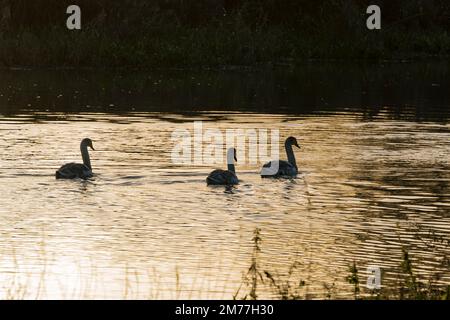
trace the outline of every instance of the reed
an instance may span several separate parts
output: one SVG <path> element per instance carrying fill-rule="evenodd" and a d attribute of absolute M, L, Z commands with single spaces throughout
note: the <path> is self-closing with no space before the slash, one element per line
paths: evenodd
<path fill-rule="evenodd" d="M 370 300 L 374 299 L 393 300 L 446 300 L 450 299 L 450 285 L 443 285 L 435 281 L 440 278 L 440 270 L 436 270 L 435 275 L 426 280 L 420 279 L 420 276 L 415 272 L 412 260 L 409 251 L 405 245 L 402 249 L 401 262 L 398 267 L 399 282 L 395 283 L 377 290 L 366 289 L 362 284 L 360 273 L 356 260 L 352 262 L 348 269 L 348 274 L 345 278 L 345 282 L 351 285 L 352 289 L 352 295 L 354 300 Z M 308 283 L 301 278 L 300 279 L 297 273 L 294 277 L 294 272 L 302 263 L 298 261 L 294 261 L 289 268 L 287 272 L 283 273 L 276 271 L 267 270 L 261 267 L 259 256 L 262 250 L 261 242 L 262 243 L 261 231 L 258 227 L 254 232 L 253 243 L 253 250 L 250 268 L 245 276 L 241 285 L 234 295 L 234 299 L 252 299 L 256 300 L 261 294 L 267 294 L 264 290 L 271 290 L 269 296 L 278 300 L 290 300 L 309 299 L 310 297 L 307 293 L 307 286 L 315 283 Z M 322 285 L 326 292 L 321 298 L 333 299 L 337 297 L 345 297 L 347 292 L 337 290 L 336 283 Z M 259 288 L 263 288 L 262 292 L 258 292 Z"/>

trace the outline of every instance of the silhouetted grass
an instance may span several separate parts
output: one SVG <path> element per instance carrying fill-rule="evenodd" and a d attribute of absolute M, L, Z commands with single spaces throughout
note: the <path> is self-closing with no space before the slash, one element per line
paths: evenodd
<path fill-rule="evenodd" d="M 286 273 L 264 269 L 259 262 L 262 249 L 261 230 L 257 228 L 254 232 L 251 263 L 242 283 L 233 296 L 234 300 L 256 300 L 262 297 L 268 297 L 279 300 L 290 300 L 309 299 L 306 288 L 311 284 L 299 277 L 298 273 L 294 274 L 300 265 L 300 261 L 294 261 Z M 344 280 L 353 287 L 353 296 L 355 300 L 361 299 L 406 300 L 450 300 L 450 285 L 438 284 L 435 280 L 439 277 L 433 277 L 425 281 L 417 274 L 408 250 L 403 247 L 402 252 L 402 259 L 399 265 L 399 281 L 394 285 L 384 286 L 380 289 L 374 290 L 365 289 L 362 284 L 356 262 L 351 263 L 348 270 L 349 274 Z M 117 293 L 115 298 L 128 299 L 161 299 L 164 291 L 171 293 L 172 299 L 185 299 L 187 293 L 192 295 L 194 284 L 189 289 L 182 284 L 183 277 L 177 267 L 174 274 L 175 280 L 173 285 L 162 284 L 160 276 L 147 270 L 147 274 L 142 274 L 127 264 L 121 274 L 119 282 L 122 293 Z M 45 244 L 43 240 L 40 244 L 39 256 L 42 260 L 41 270 L 37 276 L 32 277 L 28 274 L 21 274 L 21 266 L 18 261 L 13 247 L 11 254 L 11 269 L 13 270 L 0 286 L 0 299 L 14 300 L 27 299 L 45 299 L 48 295 L 46 282 L 49 281 L 49 263 L 45 248 Z M 98 298 L 98 292 L 91 289 L 99 285 L 99 274 L 95 266 L 91 266 L 90 276 L 85 279 L 81 279 L 79 286 L 73 288 L 73 292 L 68 291 L 69 287 L 65 286 L 60 290 L 60 299 L 87 299 Z M 335 299 L 337 297 L 348 297 L 348 292 L 338 292 L 335 283 L 322 285 L 326 293 L 317 298 Z M 187 300 L 192 298 L 188 295 Z"/>
<path fill-rule="evenodd" d="M 436 284 L 433 280 L 421 281 L 418 276 L 414 271 L 413 265 L 409 253 L 406 248 L 402 248 L 402 260 L 400 266 L 400 280 L 395 287 L 383 287 L 380 289 L 371 291 L 369 295 L 362 298 L 359 297 L 359 280 L 358 270 L 355 263 L 349 268 L 350 274 L 346 279 L 346 280 L 355 287 L 355 299 L 363 299 L 404 300 L 450 300 L 450 285 L 445 286 Z"/>
<path fill-rule="evenodd" d="M 271 295 L 280 300 L 298 300 L 305 296 L 304 290 L 306 283 L 304 280 L 294 279 L 293 275 L 299 264 L 298 262 L 294 262 L 290 267 L 286 275 L 281 276 L 276 272 L 261 269 L 259 264 L 258 255 L 261 251 L 261 230 L 257 227 L 254 232 L 253 243 L 252 263 L 241 285 L 238 289 L 233 297 L 234 299 L 245 300 L 249 299 L 254 300 L 258 300 L 258 289 L 260 284 L 265 291 L 270 290 Z M 248 292 L 244 292 L 243 288 L 248 288 Z"/>
<path fill-rule="evenodd" d="M 354 263 L 349 267 L 349 274 L 346 279 L 348 283 L 352 285 L 354 289 L 353 291 L 355 300 L 358 299 L 360 292 L 360 283 L 357 266 L 356 267 L 356 262 L 352 262 Z"/>
<path fill-rule="evenodd" d="M 433 279 L 439 278 L 439 274 L 425 281 L 420 280 L 414 269 L 408 250 L 404 247 L 402 250 L 402 260 L 399 266 L 399 280 L 395 285 L 383 286 L 379 289 L 362 289 L 359 270 L 355 261 L 348 268 L 349 275 L 344 280 L 353 287 L 353 298 L 356 300 L 362 299 L 403 300 L 450 300 L 450 285 L 445 286 L 437 283 Z M 292 277 L 294 271 L 299 264 L 298 260 L 292 263 L 287 273 L 282 276 L 275 276 L 273 271 L 269 271 L 261 269 L 258 259 L 261 248 L 261 230 L 256 228 L 253 239 L 254 246 L 251 265 L 241 287 L 236 292 L 233 299 L 251 299 L 256 300 L 258 297 L 258 288 L 264 285 L 264 289 L 271 288 L 271 295 L 274 299 L 285 300 L 309 299 L 304 289 L 308 284 L 304 280 Z M 347 292 L 338 292 L 334 283 L 332 284 L 324 284 L 323 287 L 327 292 L 325 296 L 328 300 L 338 296 L 345 296 Z M 248 292 L 243 292 L 243 287 L 248 288 Z"/>

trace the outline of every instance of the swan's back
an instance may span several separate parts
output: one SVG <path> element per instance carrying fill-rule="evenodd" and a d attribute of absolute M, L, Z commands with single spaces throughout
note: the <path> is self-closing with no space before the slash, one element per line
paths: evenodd
<path fill-rule="evenodd" d="M 74 179 L 78 178 L 83 179 L 87 179 L 93 176 L 92 170 L 90 168 L 83 164 L 71 163 L 63 165 L 59 170 L 56 171 L 56 178 L 59 179 Z"/>
<path fill-rule="evenodd" d="M 283 160 L 278 160 L 280 161 L 271 161 L 265 164 L 264 165 L 261 172 L 261 177 L 266 178 L 292 177 L 296 176 L 298 172 L 298 170 L 295 166 L 288 162 Z M 278 166 L 278 169 L 274 169 L 277 168 Z"/>
<path fill-rule="evenodd" d="M 239 183 L 239 181 L 235 173 L 232 172 L 228 170 L 224 170 L 218 169 L 210 173 L 206 180 L 208 185 L 235 185 Z"/>

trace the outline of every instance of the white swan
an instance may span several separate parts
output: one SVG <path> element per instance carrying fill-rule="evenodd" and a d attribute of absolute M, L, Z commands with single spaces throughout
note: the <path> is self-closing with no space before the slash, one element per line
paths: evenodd
<path fill-rule="evenodd" d="M 295 137 L 288 137 L 285 142 L 285 147 L 288 161 L 280 160 L 274 160 L 267 163 L 263 166 L 261 173 L 261 177 L 266 178 L 292 177 L 296 176 L 298 172 L 296 161 L 292 146 L 300 147 Z"/>
<path fill-rule="evenodd" d="M 93 150 L 95 150 L 93 146 L 92 139 L 86 138 L 82 140 L 80 145 L 81 155 L 82 153 L 83 164 L 70 163 L 63 165 L 60 169 L 56 171 L 56 179 L 74 179 L 78 178 L 85 179 L 89 178 L 93 176 L 91 164 L 88 149 L 89 146 Z"/>
<path fill-rule="evenodd" d="M 210 173 L 206 180 L 208 185 L 235 185 L 239 183 L 238 179 L 235 172 L 235 166 L 234 162 L 237 161 L 236 154 L 236 148 L 230 148 L 227 152 L 227 164 L 228 170 L 224 170 L 218 169 Z"/>

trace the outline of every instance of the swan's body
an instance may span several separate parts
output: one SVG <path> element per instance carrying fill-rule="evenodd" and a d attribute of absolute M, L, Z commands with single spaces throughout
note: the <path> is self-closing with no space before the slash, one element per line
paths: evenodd
<path fill-rule="evenodd" d="M 73 163 L 69 163 L 64 165 L 56 171 L 56 179 L 74 179 L 78 178 L 83 179 L 87 179 L 93 176 L 92 168 L 89 155 L 88 148 L 89 147 L 94 150 L 92 142 L 90 139 L 86 138 L 87 139 L 83 139 L 80 145 L 81 155 L 82 153 L 83 164 Z"/>
<path fill-rule="evenodd" d="M 266 178 L 294 177 L 298 174 L 298 170 L 294 153 L 292 147 L 293 145 L 300 148 L 295 137 L 289 137 L 285 143 L 285 147 L 287 155 L 288 161 L 282 160 L 274 160 L 267 163 L 263 166 L 261 173 L 261 177 Z"/>
<path fill-rule="evenodd" d="M 265 178 L 268 177 L 292 177 L 297 175 L 298 171 L 298 169 L 290 163 L 286 161 L 282 160 L 278 160 L 280 161 L 271 161 L 265 164 L 264 164 L 263 168 L 261 172 L 261 176 Z M 273 169 L 277 167 L 277 162 L 278 164 L 278 169 L 279 170 Z"/>
<path fill-rule="evenodd" d="M 239 183 L 239 181 L 235 173 L 228 170 L 217 169 L 210 173 L 210 174 L 207 178 L 207 184 L 210 185 L 235 185 Z"/>
<path fill-rule="evenodd" d="M 210 173 L 206 180 L 208 185 L 235 185 L 239 184 L 239 180 L 236 175 L 234 161 L 236 161 L 236 151 L 234 148 L 230 148 L 227 153 L 227 162 L 228 170 L 217 169 Z"/>
<path fill-rule="evenodd" d="M 83 164 L 73 163 L 69 163 L 64 165 L 57 171 L 56 172 L 56 178 L 59 179 L 77 179 L 75 178 L 87 179 L 93 176 L 92 169 L 88 168 L 87 166 Z"/>

